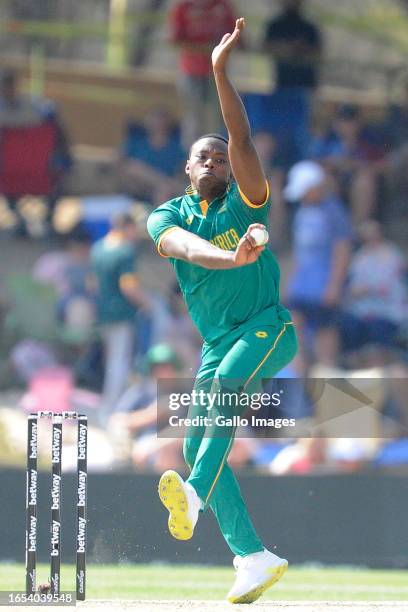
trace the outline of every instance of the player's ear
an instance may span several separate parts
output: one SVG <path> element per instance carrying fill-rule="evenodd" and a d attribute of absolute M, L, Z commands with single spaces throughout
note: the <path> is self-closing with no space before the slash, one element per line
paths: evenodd
<path fill-rule="evenodd" d="M 190 171 L 190 164 L 189 160 L 187 160 L 185 168 L 185 172 L 189 177 Z"/>

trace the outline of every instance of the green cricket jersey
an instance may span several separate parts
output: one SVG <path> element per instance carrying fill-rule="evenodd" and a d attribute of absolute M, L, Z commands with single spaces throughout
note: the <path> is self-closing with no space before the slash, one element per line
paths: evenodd
<path fill-rule="evenodd" d="M 134 275 L 136 271 L 135 254 L 135 250 L 134 246 L 126 242 L 120 243 L 116 245 L 109 245 L 105 237 L 94 244 L 91 251 L 91 264 L 98 283 L 97 301 L 98 319 L 101 324 L 106 324 L 124 321 L 134 321 L 136 310 L 135 306 L 128 301 L 120 289 L 120 277 L 127 275 Z"/>
<path fill-rule="evenodd" d="M 256 326 L 281 324 L 282 315 L 285 311 L 284 319 L 290 321 L 290 314 L 279 305 L 279 289 L 280 273 L 278 263 L 270 250 L 265 249 L 254 264 L 227 270 L 211 270 L 178 259 L 170 258 L 187 305 L 190 315 L 206 343 L 213 344 L 236 331 L 242 332 Z M 234 182 L 222 197 L 216 199 L 209 205 L 190 187 L 184 196 L 173 199 L 160 206 L 151 213 L 147 223 L 148 231 L 155 243 L 161 256 L 160 242 L 165 234 L 178 227 L 193 233 L 225 250 L 234 250 L 250 224 L 258 222 L 268 226 L 268 214 L 270 206 L 269 194 L 264 204 L 260 206 L 252 205 Z"/>

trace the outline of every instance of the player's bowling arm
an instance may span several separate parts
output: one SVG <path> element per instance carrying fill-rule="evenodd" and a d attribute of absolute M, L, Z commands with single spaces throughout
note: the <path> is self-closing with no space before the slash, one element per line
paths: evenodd
<path fill-rule="evenodd" d="M 234 267 L 233 252 L 223 250 L 198 236 L 181 228 L 178 228 L 165 235 L 160 243 L 160 252 L 165 256 L 183 260 L 210 269 L 228 269 Z"/>
<path fill-rule="evenodd" d="M 230 52 L 237 44 L 244 26 L 243 18 L 237 20 L 235 29 L 233 33 L 224 35 L 220 43 L 213 51 L 212 58 L 214 75 L 224 121 L 229 135 L 229 157 L 233 174 L 242 192 L 253 205 L 264 205 L 267 195 L 267 186 L 264 171 L 251 137 L 251 131 L 246 111 L 238 93 L 227 76 L 227 62 Z"/>
<path fill-rule="evenodd" d="M 224 250 L 199 237 L 192 233 L 181 228 L 177 228 L 165 235 L 160 243 L 160 250 L 163 255 L 188 262 L 209 269 L 229 269 L 247 265 L 256 261 L 264 247 L 255 247 L 247 236 L 248 232 L 242 237 L 235 251 L 230 251 Z M 254 226 L 250 226 L 248 230 Z"/>

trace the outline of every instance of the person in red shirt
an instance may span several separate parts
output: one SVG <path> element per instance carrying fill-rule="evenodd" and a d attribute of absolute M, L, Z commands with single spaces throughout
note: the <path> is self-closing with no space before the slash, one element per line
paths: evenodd
<path fill-rule="evenodd" d="M 170 40 L 180 48 L 179 61 L 179 74 L 178 85 L 183 104 L 182 135 L 183 144 L 188 148 L 190 143 L 195 141 L 203 131 L 220 131 L 223 125 L 217 96 L 212 76 L 211 53 L 212 49 L 225 32 L 234 32 L 236 16 L 229 0 L 181 0 L 175 4 L 169 18 Z"/>

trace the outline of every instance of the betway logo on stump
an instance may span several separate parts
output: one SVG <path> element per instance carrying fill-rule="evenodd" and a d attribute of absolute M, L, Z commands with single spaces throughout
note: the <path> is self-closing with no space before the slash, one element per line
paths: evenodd
<path fill-rule="evenodd" d="M 51 509 L 54 510 L 59 510 L 60 506 L 60 490 L 61 476 L 54 474 L 52 476 L 52 485 L 51 494 L 52 502 Z"/>
<path fill-rule="evenodd" d="M 77 544 L 77 553 L 85 553 L 86 539 L 86 519 L 82 517 L 79 517 L 78 521 Z"/>
<path fill-rule="evenodd" d="M 36 552 L 37 546 L 36 547 L 37 541 L 36 539 L 37 535 L 37 518 L 34 516 L 30 516 L 29 532 L 28 535 L 29 545 L 28 552 Z"/>
<path fill-rule="evenodd" d="M 29 491 L 29 497 L 28 504 L 31 505 L 36 505 L 37 503 L 37 470 L 33 469 L 30 470 Z"/>
<path fill-rule="evenodd" d="M 51 542 L 51 556 L 58 556 L 59 554 L 60 531 L 60 529 L 61 525 L 59 521 L 54 520 L 52 521 Z"/>
<path fill-rule="evenodd" d="M 86 472 L 80 470 L 78 474 L 78 498 L 77 507 L 85 507 L 86 503 L 86 490 L 87 476 Z"/>
<path fill-rule="evenodd" d="M 61 429 L 57 428 L 53 428 L 52 449 L 52 463 L 59 463 L 61 460 L 61 441 L 62 433 Z"/>
<path fill-rule="evenodd" d="M 78 459 L 81 460 L 85 460 L 86 458 L 86 437 L 87 429 L 86 425 L 79 423 L 78 449 Z"/>
<path fill-rule="evenodd" d="M 30 446 L 30 452 L 29 459 L 37 459 L 37 452 L 38 430 L 38 425 L 35 421 L 32 423 L 31 430 L 31 435 L 29 444 Z"/>

